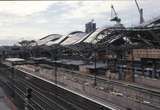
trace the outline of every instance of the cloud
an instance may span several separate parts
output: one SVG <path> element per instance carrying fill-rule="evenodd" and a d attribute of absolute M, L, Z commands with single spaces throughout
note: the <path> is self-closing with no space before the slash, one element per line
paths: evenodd
<path fill-rule="evenodd" d="M 94 19 L 98 26 L 110 25 L 114 24 L 109 21 L 111 17 L 111 7 L 110 9 L 111 4 L 113 4 L 117 12 L 119 17 L 122 19 L 122 23 L 123 23 L 127 26 L 134 24 L 139 23 L 139 14 L 136 6 L 134 0 L 122 0 L 124 1 L 118 0 L 107 0 L 103 1 L 49 1 L 1 1 L 0 4 L 0 39 L 19 39 L 23 37 L 25 39 L 37 39 L 45 36 L 52 33 L 66 34 L 74 30 L 79 30 L 83 31 L 85 23 L 91 20 L 92 19 Z M 141 0 L 143 1 L 139 1 L 139 5 L 144 8 L 144 14 L 145 20 L 152 19 L 150 18 L 154 17 L 158 16 L 160 10 L 159 5 L 160 2 L 158 0 L 154 0 L 157 2 L 153 2 L 152 0 Z"/>
<path fill-rule="evenodd" d="M 1 1 L 0 4 L 0 13 L 4 13 L 11 14 L 18 16 L 25 16 L 32 15 L 32 14 L 40 12 L 45 10 L 53 3 L 57 3 L 53 1 Z"/>
<path fill-rule="evenodd" d="M 122 10 L 127 8 L 127 7 L 130 3 L 126 1 L 120 1 L 122 2 L 118 1 L 87 1 L 79 2 L 76 1 L 72 2 L 66 2 L 66 5 L 67 3 L 70 7 L 74 7 L 73 8 L 72 10 L 68 10 L 64 15 L 65 18 L 82 18 L 80 19 L 93 17 L 97 18 L 95 17 L 102 17 L 98 15 L 101 15 L 101 13 L 110 13 L 111 8 L 110 10 L 111 3 L 112 4 L 114 4 L 117 8 L 118 6 L 117 10 Z M 122 7 L 119 7 L 120 6 Z"/>

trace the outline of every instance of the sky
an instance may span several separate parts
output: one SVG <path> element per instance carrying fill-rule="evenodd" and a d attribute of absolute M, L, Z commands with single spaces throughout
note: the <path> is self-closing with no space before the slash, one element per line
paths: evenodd
<path fill-rule="evenodd" d="M 8 42 L 11 43 L 11 41 L 18 41 L 26 39 L 29 40 L 33 39 L 34 40 L 41 38 L 50 34 L 60 34 L 64 35 L 73 31 L 77 30 L 84 31 L 85 23 L 90 21 L 92 18 L 97 24 L 97 28 L 106 25 L 112 25 L 115 23 L 110 22 L 111 14 L 111 4 L 113 4 L 119 16 L 122 20 L 122 23 L 126 26 L 130 26 L 139 24 L 139 14 L 134 0 L 109 0 L 101 1 L 96 1 L 0 1 L 0 44 L 4 44 Z M 144 17 L 145 21 L 160 16 L 160 0 L 137 0 L 140 6 L 144 11 Z"/>

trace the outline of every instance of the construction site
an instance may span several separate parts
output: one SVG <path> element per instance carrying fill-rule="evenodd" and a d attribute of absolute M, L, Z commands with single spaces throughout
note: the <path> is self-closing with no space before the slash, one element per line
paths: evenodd
<path fill-rule="evenodd" d="M 115 22 L 115 25 L 111 26 L 97 27 L 95 22 L 92 20 L 84 25 L 85 27 L 85 31 L 76 31 L 66 34 L 68 35 L 52 34 L 48 35 L 36 41 L 30 41 L 24 40 L 19 42 L 20 46 L 11 46 L 7 48 L 3 47 L 0 51 L 0 56 L 1 60 L 0 67 L 0 82 L 2 83 L 2 87 L 7 95 L 16 107 L 11 107 L 17 110 L 160 110 L 160 35 L 160 15 L 146 22 L 143 16 L 143 10 L 135 0 L 136 5 L 139 13 L 139 26 L 126 27 L 122 24 L 113 4 L 111 7 L 111 22 Z"/>

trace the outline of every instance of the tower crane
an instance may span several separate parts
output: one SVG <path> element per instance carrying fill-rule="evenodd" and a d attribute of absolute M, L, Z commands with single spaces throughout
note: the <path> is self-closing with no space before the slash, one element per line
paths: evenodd
<path fill-rule="evenodd" d="M 111 17 L 110 21 L 114 21 L 118 24 L 120 24 L 121 20 L 118 16 L 118 15 L 113 6 L 112 4 L 111 7 Z M 114 15 L 113 16 L 113 14 L 114 14 Z"/>
<path fill-rule="evenodd" d="M 140 23 L 141 25 L 144 21 L 143 14 L 143 9 L 139 7 L 137 0 L 135 0 L 136 5 L 138 9 L 140 16 Z"/>

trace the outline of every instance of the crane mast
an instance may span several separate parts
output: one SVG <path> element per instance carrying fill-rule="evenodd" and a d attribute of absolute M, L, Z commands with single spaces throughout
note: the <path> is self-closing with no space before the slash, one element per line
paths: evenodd
<path fill-rule="evenodd" d="M 143 14 L 143 9 L 139 7 L 137 0 L 135 0 L 136 5 L 138 9 L 140 16 L 140 23 L 141 25 L 144 21 Z"/>
<path fill-rule="evenodd" d="M 111 7 L 111 20 L 109 21 L 114 21 L 118 24 L 120 24 L 121 20 L 118 16 L 118 15 L 113 6 L 112 4 Z M 114 13 L 114 17 L 113 15 Z"/>

